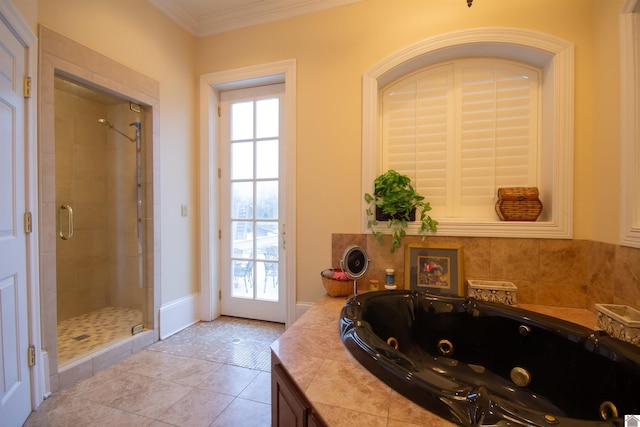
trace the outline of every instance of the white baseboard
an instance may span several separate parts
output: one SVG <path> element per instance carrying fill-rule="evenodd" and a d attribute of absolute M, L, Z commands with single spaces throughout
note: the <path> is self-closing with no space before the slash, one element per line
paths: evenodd
<path fill-rule="evenodd" d="M 50 368 L 49 365 L 49 356 L 47 351 L 41 351 L 41 363 L 43 368 L 44 376 L 44 390 L 43 397 L 48 398 L 51 394 Z"/>
<path fill-rule="evenodd" d="M 303 302 L 299 301 L 296 303 L 295 310 L 295 316 L 296 316 L 295 320 L 299 319 L 310 307 L 314 305 L 314 303 L 312 302 Z"/>
<path fill-rule="evenodd" d="M 161 340 L 166 338 L 196 323 L 200 320 L 198 315 L 199 305 L 199 294 L 192 294 L 179 299 L 160 307 L 159 316 L 159 335 Z"/>
<path fill-rule="evenodd" d="M 192 294 L 182 298 L 161 306 L 159 314 L 159 326 L 160 330 L 159 335 L 161 340 L 166 338 L 196 323 L 200 320 L 198 315 L 199 299 L 199 294 Z M 302 316 L 314 303 L 312 302 L 300 302 L 296 302 L 295 311 L 296 320 Z"/>

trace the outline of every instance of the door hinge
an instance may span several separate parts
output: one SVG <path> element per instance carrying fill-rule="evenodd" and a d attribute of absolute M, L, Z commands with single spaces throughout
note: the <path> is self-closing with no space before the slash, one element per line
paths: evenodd
<path fill-rule="evenodd" d="M 286 250 L 286 224 L 282 224 L 282 249 L 285 250 Z"/>
<path fill-rule="evenodd" d="M 222 235 L 221 230 L 220 228 L 218 231 L 218 238 L 221 239 Z"/>
<path fill-rule="evenodd" d="M 35 347 L 34 345 L 30 345 L 28 348 L 27 356 L 28 358 L 28 366 L 31 367 L 35 366 L 36 364 Z"/>
<path fill-rule="evenodd" d="M 218 172 L 217 170 L 218 174 L 218 178 L 221 178 L 221 168 L 218 168 Z"/>
<path fill-rule="evenodd" d="M 218 299 L 221 300 L 222 298 L 222 294 L 221 290 L 219 290 L 218 295 Z"/>
<path fill-rule="evenodd" d="M 27 76 L 26 75 L 23 79 L 23 97 L 26 98 L 31 98 L 31 84 L 32 82 L 31 77 Z"/>
<path fill-rule="evenodd" d="M 218 106 L 217 111 L 218 117 L 221 117 L 221 106 Z"/>
<path fill-rule="evenodd" d="M 32 213 L 27 211 L 24 215 L 24 229 L 25 233 L 31 233 L 33 230 L 32 217 Z"/>

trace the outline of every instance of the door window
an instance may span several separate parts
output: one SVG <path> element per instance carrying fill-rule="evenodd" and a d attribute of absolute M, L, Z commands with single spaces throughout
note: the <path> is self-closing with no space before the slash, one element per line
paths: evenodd
<path fill-rule="evenodd" d="M 273 312 L 264 319 L 271 320 L 275 317 L 284 317 L 283 283 L 281 279 L 282 263 L 280 238 L 282 202 L 280 189 L 282 185 L 281 173 L 282 111 L 281 95 L 283 91 L 283 84 L 228 92 L 222 95 L 222 159 L 228 159 L 229 169 L 228 174 L 222 173 L 222 231 L 223 239 L 222 310 L 224 314 L 256 318 L 265 318 L 255 314 L 262 309 Z"/>

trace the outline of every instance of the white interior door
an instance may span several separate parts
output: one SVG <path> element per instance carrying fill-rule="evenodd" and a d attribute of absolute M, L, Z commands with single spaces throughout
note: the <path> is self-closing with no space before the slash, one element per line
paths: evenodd
<path fill-rule="evenodd" d="M 286 316 L 285 291 L 286 285 L 284 246 L 284 214 L 285 210 L 284 173 L 284 84 L 277 84 L 221 93 L 221 243 L 221 314 L 226 315 L 279 322 L 285 322 Z"/>
<path fill-rule="evenodd" d="M 4 22 L 0 19 L 0 225 L 0 424 L 11 427 L 23 425 L 31 410 L 31 396 L 30 371 L 27 358 L 28 344 L 28 337 L 26 237 L 22 220 L 25 212 L 25 176 L 24 139 L 25 113 L 23 93 L 23 78 L 25 74 L 25 49 Z"/>

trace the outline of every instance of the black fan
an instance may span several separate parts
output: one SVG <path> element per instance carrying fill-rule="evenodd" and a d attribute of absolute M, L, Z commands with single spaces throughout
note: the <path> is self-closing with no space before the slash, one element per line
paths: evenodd
<path fill-rule="evenodd" d="M 365 275 L 369 265 L 369 259 L 365 250 L 359 246 L 355 245 L 347 247 L 340 262 L 340 267 L 348 277 L 354 280 L 354 295 L 357 295 L 357 279 L 361 278 Z"/>

